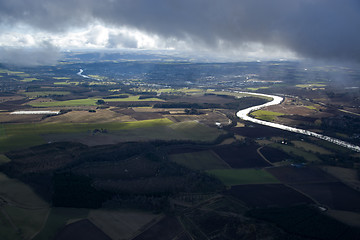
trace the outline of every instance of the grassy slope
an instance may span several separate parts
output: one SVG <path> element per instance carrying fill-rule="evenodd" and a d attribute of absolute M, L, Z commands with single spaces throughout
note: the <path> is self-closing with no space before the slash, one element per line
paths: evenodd
<path fill-rule="evenodd" d="M 252 169 L 219 169 L 215 170 L 211 170 L 207 171 L 209 174 L 213 175 L 221 180 L 225 185 L 230 186 L 245 184 L 256 184 L 279 183 L 279 181 L 274 177 L 270 174 L 264 170 Z"/>

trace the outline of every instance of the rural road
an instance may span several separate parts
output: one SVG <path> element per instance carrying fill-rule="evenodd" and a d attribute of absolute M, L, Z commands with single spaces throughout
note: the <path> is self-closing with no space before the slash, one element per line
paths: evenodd
<path fill-rule="evenodd" d="M 288 126 L 276 123 L 269 122 L 253 118 L 248 115 L 250 112 L 258 110 L 265 107 L 280 104 L 283 100 L 283 98 L 278 96 L 258 93 L 244 92 L 237 92 L 235 93 L 249 94 L 249 95 L 266 97 L 274 99 L 273 100 L 264 104 L 259 105 L 251 107 L 238 111 L 237 115 L 240 119 L 267 126 L 284 130 L 288 131 L 302 134 L 318 138 L 347 148 L 360 153 L 360 147 L 341 140 L 320 134 L 306 130 L 301 129 Z"/>

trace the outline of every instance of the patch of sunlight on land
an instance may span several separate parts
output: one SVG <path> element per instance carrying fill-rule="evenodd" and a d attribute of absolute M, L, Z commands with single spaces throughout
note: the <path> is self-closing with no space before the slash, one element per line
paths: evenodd
<path fill-rule="evenodd" d="M 7 163 L 11 161 L 6 155 L 2 154 L 0 154 L 0 165 Z"/>
<path fill-rule="evenodd" d="M 25 78 L 19 81 L 24 82 L 29 82 L 41 80 L 37 78 Z"/>
<path fill-rule="evenodd" d="M 273 176 L 269 173 L 262 169 L 218 169 L 214 170 L 210 170 L 206 171 L 211 175 L 215 175 L 214 176 L 219 179 L 227 186 L 232 186 L 246 184 L 262 184 L 279 183 L 279 181 Z"/>
<path fill-rule="evenodd" d="M 318 109 L 314 106 L 303 106 L 311 110 L 316 110 Z"/>
<path fill-rule="evenodd" d="M 317 83 L 314 83 L 310 84 L 301 84 L 295 85 L 296 87 L 301 88 L 313 88 L 324 87 L 327 85 L 323 84 Z"/>
<path fill-rule="evenodd" d="M 57 85 L 78 85 L 81 83 L 78 81 L 63 81 L 61 82 L 55 82 L 52 84 Z"/>
<path fill-rule="evenodd" d="M 137 101 L 141 102 L 142 101 L 164 101 L 164 100 L 157 98 L 151 98 L 139 99 L 140 95 L 132 95 L 134 96 L 130 96 L 127 98 L 119 98 L 103 99 L 103 100 L 107 102 L 122 102 Z"/>
<path fill-rule="evenodd" d="M 257 119 L 258 119 L 271 122 L 275 120 L 277 116 L 280 116 L 285 115 L 285 114 L 277 112 L 268 111 L 264 110 L 258 110 L 251 113 L 251 116 L 253 116 Z"/>
<path fill-rule="evenodd" d="M 38 207 L 39 208 L 44 208 L 49 207 L 47 203 L 35 194 L 35 192 L 28 186 L 20 181 L 19 180 L 7 177 L 4 173 L 0 173 L 0 196 L 9 202 L 16 206 L 22 207 L 34 208 Z"/>
<path fill-rule="evenodd" d="M 69 106 L 67 107 L 76 106 L 97 106 L 96 102 L 98 101 L 98 98 L 89 98 L 85 99 L 79 99 L 63 101 L 59 101 L 43 102 L 38 102 L 30 103 L 28 104 L 34 107 L 62 107 Z"/>
<path fill-rule="evenodd" d="M 87 83 L 91 86 L 94 85 L 115 85 L 116 83 L 117 82 L 105 81 L 91 81 L 93 82 L 89 82 Z"/>
<path fill-rule="evenodd" d="M 89 76 L 91 78 L 101 80 L 105 80 L 109 78 L 103 76 L 97 75 L 86 75 Z"/>
<path fill-rule="evenodd" d="M 24 77 L 29 77 L 30 75 L 23 72 L 15 71 L 11 71 L 4 69 L 0 69 L 0 73 L 2 74 L 6 74 L 15 76 Z"/>
<path fill-rule="evenodd" d="M 270 87 L 260 87 L 254 88 L 256 87 L 252 87 L 248 88 L 245 89 L 249 90 L 254 91 L 265 89 L 268 89 Z"/>
<path fill-rule="evenodd" d="M 211 93 L 219 95 L 224 95 L 233 96 L 237 98 L 248 97 L 254 97 L 264 99 L 268 101 L 271 101 L 272 99 L 271 97 L 255 95 L 250 93 L 241 93 L 233 92 L 219 91 L 215 91 Z"/>
<path fill-rule="evenodd" d="M 68 80 L 72 78 L 68 77 L 53 77 L 53 79 L 58 80 Z"/>

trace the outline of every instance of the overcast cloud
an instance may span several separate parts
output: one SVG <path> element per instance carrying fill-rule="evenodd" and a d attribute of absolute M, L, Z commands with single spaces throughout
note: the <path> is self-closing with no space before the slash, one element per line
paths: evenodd
<path fill-rule="evenodd" d="M 154 36 L 158 43 L 151 46 L 176 48 L 183 47 L 191 49 L 199 49 L 232 54 L 254 54 L 253 46 L 261 47 L 260 52 L 273 49 L 277 54 L 282 51 L 286 53 L 293 53 L 299 56 L 317 59 L 349 61 L 360 62 L 360 1 L 355 0 L 220 0 L 99 0 L 0 0 L 0 29 L 4 33 L 11 32 L 12 28 L 33 29 L 32 33 L 38 31 L 48 33 L 50 40 L 52 35 L 63 36 L 79 29 L 96 24 L 112 29 L 121 28 L 132 29 L 150 36 Z M 88 34 L 87 44 L 106 47 L 124 47 L 135 48 L 141 46 L 146 47 L 137 36 L 120 32 L 111 32 L 99 32 L 94 35 Z"/>

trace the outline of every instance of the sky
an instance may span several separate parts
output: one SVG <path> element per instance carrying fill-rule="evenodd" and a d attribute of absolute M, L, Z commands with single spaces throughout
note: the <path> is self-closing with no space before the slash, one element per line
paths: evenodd
<path fill-rule="evenodd" d="M 110 49 L 115 51 L 125 49 L 169 50 L 195 53 L 199 52 L 229 60 L 282 59 L 310 59 L 360 63 L 360 0 L 189 0 L 38 0 L 0 0 L 0 62 L 23 65 L 28 64 L 36 65 L 53 64 L 60 58 L 62 51 L 78 49 Z"/>

